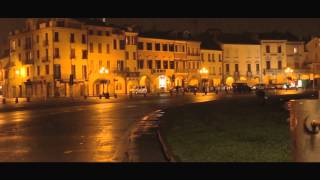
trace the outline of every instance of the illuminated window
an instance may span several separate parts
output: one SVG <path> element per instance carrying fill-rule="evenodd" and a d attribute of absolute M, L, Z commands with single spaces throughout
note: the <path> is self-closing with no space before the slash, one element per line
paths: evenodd
<path fill-rule="evenodd" d="M 294 54 L 297 54 L 298 53 L 298 49 L 295 47 L 293 48 Z"/>
<path fill-rule="evenodd" d="M 211 54 L 208 54 L 208 62 L 212 61 L 211 60 Z"/>
<path fill-rule="evenodd" d="M 215 57 L 213 53 L 212 55 L 212 62 L 216 61 L 215 60 Z"/>
<path fill-rule="evenodd" d="M 37 59 L 40 59 L 40 52 L 41 51 L 37 50 Z"/>
<path fill-rule="evenodd" d="M 14 50 L 16 49 L 16 41 L 14 39 L 11 44 L 11 49 Z"/>
<path fill-rule="evenodd" d="M 205 54 L 201 53 L 201 57 L 202 63 L 204 60 L 204 55 Z"/>
<path fill-rule="evenodd" d="M 21 53 L 19 53 L 18 56 L 18 60 L 21 61 Z"/>

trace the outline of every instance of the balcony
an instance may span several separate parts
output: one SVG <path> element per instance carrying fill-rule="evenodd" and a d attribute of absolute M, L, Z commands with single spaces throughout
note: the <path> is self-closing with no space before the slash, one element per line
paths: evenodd
<path fill-rule="evenodd" d="M 162 74 L 166 73 L 166 69 L 152 69 L 151 72 L 153 74 Z"/>

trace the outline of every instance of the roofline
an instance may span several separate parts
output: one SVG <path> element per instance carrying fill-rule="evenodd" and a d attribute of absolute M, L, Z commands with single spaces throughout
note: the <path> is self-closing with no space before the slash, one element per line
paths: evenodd
<path fill-rule="evenodd" d="M 201 43 L 201 41 L 191 40 L 186 40 L 172 39 L 165 38 L 151 37 L 146 37 L 142 35 L 143 36 L 139 35 L 138 36 L 139 38 L 152 39 L 169 40 L 167 41 L 179 41 L 184 42 L 182 41 L 189 42 L 196 42 Z"/>

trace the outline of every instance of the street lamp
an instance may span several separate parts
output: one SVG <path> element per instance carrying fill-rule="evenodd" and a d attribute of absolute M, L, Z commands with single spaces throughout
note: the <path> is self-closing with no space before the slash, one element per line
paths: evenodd
<path fill-rule="evenodd" d="M 105 74 L 109 74 L 109 70 L 104 67 L 102 67 L 99 71 L 99 72 L 101 75 Z M 104 93 L 104 83 L 106 82 L 101 83 L 103 84 L 103 95 Z M 107 90 L 108 92 L 108 88 L 107 86 Z"/>
<path fill-rule="evenodd" d="M 200 75 L 201 75 L 201 77 L 202 77 L 203 74 L 205 74 L 205 75 L 208 74 L 208 70 L 204 67 L 202 69 L 200 69 Z M 206 85 L 205 82 L 202 82 L 202 85 L 204 86 L 204 88 L 206 88 Z M 204 90 L 206 94 L 206 89 Z M 201 81 L 202 81 L 202 78 L 201 78 Z M 204 85 L 203 84 L 204 84 Z"/>
<path fill-rule="evenodd" d="M 289 67 L 288 67 L 284 70 L 286 74 L 290 74 L 293 73 L 293 69 L 292 69 Z M 287 79 L 288 81 L 288 76 Z"/>

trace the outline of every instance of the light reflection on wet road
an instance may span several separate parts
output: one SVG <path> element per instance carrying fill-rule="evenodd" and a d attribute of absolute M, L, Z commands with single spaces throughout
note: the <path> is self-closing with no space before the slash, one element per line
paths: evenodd
<path fill-rule="evenodd" d="M 190 95 L 182 97 L 152 97 L 142 98 L 118 102 L 80 106 L 51 108 L 49 109 L 17 111 L 15 112 L 4 112 L 0 113 L 0 161 L 5 162 L 44 162 L 98 162 L 119 161 L 123 158 L 120 157 L 127 147 L 123 146 L 123 141 L 127 139 L 131 130 L 139 120 L 147 114 L 155 110 L 171 106 L 175 106 L 193 102 L 202 102 L 216 99 L 216 95 L 211 95 L 203 96 L 199 94 L 195 96 Z"/>

